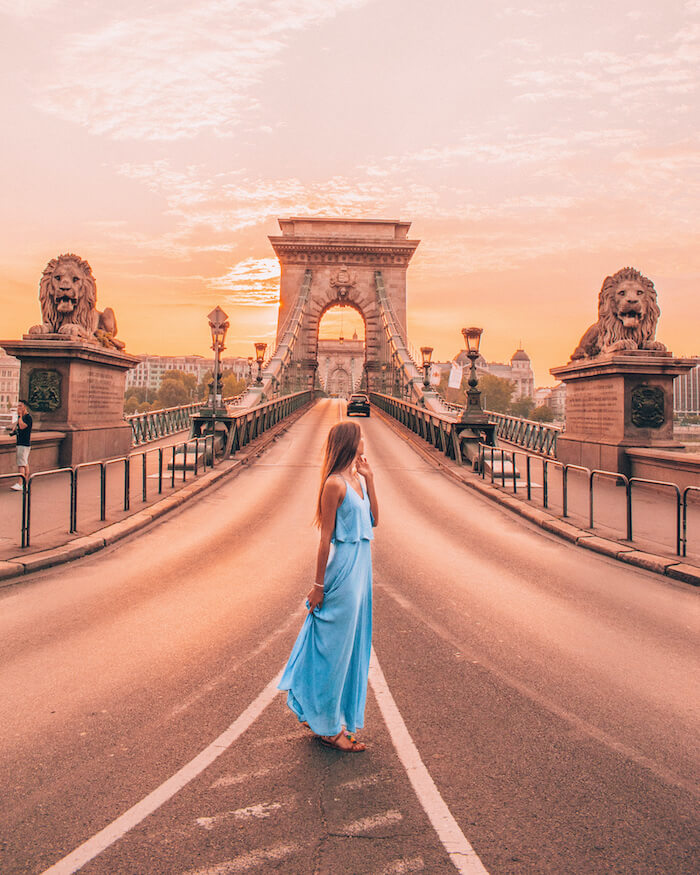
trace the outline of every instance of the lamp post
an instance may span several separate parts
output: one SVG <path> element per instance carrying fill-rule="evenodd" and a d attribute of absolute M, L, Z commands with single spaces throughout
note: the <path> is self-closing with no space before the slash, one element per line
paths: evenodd
<path fill-rule="evenodd" d="M 478 381 L 476 366 L 476 361 L 479 356 L 480 339 L 484 329 L 473 327 L 462 329 L 468 357 L 471 363 L 468 384 L 469 388 L 466 393 L 466 401 L 461 421 L 467 422 L 475 418 L 483 419 L 484 415 L 481 405 L 481 392 L 477 389 Z"/>
<path fill-rule="evenodd" d="M 253 358 L 254 357 L 250 356 L 247 358 L 248 370 L 248 384 L 250 385 L 252 382 L 252 368 Z"/>
<path fill-rule="evenodd" d="M 429 373 L 431 365 L 431 359 L 433 351 L 433 347 L 422 346 L 420 350 L 422 358 L 422 365 L 424 372 L 423 385 L 425 389 L 430 389 L 430 384 Z"/>
<path fill-rule="evenodd" d="M 256 352 L 256 360 L 258 368 L 256 383 L 261 386 L 262 383 L 262 364 L 264 359 L 267 343 L 263 342 L 257 342 L 254 344 Z"/>
<path fill-rule="evenodd" d="M 220 362 L 220 354 L 225 348 L 224 343 L 227 331 L 229 327 L 228 316 L 218 305 L 208 316 L 212 339 L 212 348 L 214 352 L 214 366 L 212 400 L 212 416 L 216 415 L 217 402 L 218 394 Z"/>

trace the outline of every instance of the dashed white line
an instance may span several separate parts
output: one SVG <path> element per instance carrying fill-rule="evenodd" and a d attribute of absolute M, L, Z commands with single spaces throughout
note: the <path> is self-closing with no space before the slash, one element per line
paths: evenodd
<path fill-rule="evenodd" d="M 184 875 L 230 875 L 260 866 L 266 862 L 282 860 L 299 849 L 297 845 L 278 845 L 270 848 L 255 850 L 212 866 L 189 871 Z"/>
<path fill-rule="evenodd" d="M 399 860 L 393 861 L 381 871 L 380 875 L 404 875 L 404 873 L 423 871 L 425 867 L 424 861 L 420 856 L 408 859 L 403 858 Z"/>
<path fill-rule="evenodd" d="M 380 814 L 363 818 L 346 825 L 341 828 L 341 832 L 350 835 L 358 835 L 377 828 L 393 824 L 402 821 L 403 817 L 400 811 L 394 810 L 389 810 Z"/>
<path fill-rule="evenodd" d="M 240 716 L 214 741 L 170 778 L 103 829 L 45 871 L 41 875 L 71 875 L 117 841 L 161 806 L 206 769 L 246 731 L 278 694 L 277 686 L 282 674 L 281 670 Z M 373 649 L 369 679 L 394 746 L 418 798 L 456 869 L 463 875 L 489 875 L 449 810 L 421 759 L 392 696 Z M 205 869 L 193 870 L 189 875 L 222 875 L 243 871 L 266 860 L 281 859 L 298 849 L 293 845 L 280 845 L 269 849 L 254 851 Z M 349 824 L 344 831 L 350 833 L 358 833 L 402 820 L 401 812 L 393 810 Z M 298 731 L 288 738 L 299 738 Z"/>
<path fill-rule="evenodd" d="M 381 782 L 386 779 L 382 775 L 376 774 L 370 775 L 346 781 L 338 785 L 338 789 L 346 789 L 350 790 L 361 789 L 367 786 L 371 786 Z"/>
<path fill-rule="evenodd" d="M 224 812 L 211 816 L 200 817 L 195 820 L 197 824 L 207 830 L 212 830 L 215 826 L 224 821 L 231 819 L 243 820 L 269 818 L 272 812 L 282 808 L 283 803 L 275 802 L 270 803 L 262 803 L 231 811 Z"/>
<path fill-rule="evenodd" d="M 224 732 L 187 764 L 152 792 L 99 832 L 44 872 L 43 875 L 71 875 L 110 846 L 171 798 L 212 763 L 239 737 L 244 733 L 277 695 L 277 686 L 283 672 L 281 670 L 258 696 Z"/>
<path fill-rule="evenodd" d="M 464 875 L 489 875 L 457 823 L 443 799 L 422 760 L 389 689 L 373 648 L 369 672 L 369 680 L 398 756 L 406 771 L 417 797 L 457 870 Z"/>

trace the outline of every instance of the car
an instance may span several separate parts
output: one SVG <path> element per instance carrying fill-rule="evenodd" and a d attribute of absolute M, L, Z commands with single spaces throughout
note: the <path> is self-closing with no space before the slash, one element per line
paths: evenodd
<path fill-rule="evenodd" d="M 370 404 L 368 396 L 364 394 L 352 394 L 349 399 L 347 405 L 347 415 L 349 416 L 353 414 L 362 414 L 368 417 L 370 416 Z"/>

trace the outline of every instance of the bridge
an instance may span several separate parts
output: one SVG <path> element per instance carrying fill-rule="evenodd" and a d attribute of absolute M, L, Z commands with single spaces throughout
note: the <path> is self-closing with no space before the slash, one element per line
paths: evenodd
<path fill-rule="evenodd" d="M 184 442 L 182 410 L 133 422 L 137 445 L 129 457 L 37 476 L 25 494 L 2 494 L 3 540 L 0 545 L 0 695 L 5 756 L 0 767 L 3 872 L 182 873 L 498 873 L 577 872 L 696 873 L 698 773 L 696 676 L 700 542 L 693 488 L 667 489 L 635 477 L 559 463 L 553 454 L 557 433 L 527 421 L 499 420 L 497 445 L 479 440 L 475 466 L 463 452 L 458 412 L 425 387 L 407 338 L 399 297 L 414 242 L 396 222 L 366 263 L 344 249 L 330 262 L 303 224 L 288 225 L 274 242 L 283 260 L 280 330 L 262 380 L 231 408 L 233 439 L 217 452 L 212 435 L 195 440 L 193 465 L 167 466 Z M 314 396 L 317 331 L 322 313 L 340 299 L 361 310 L 367 326 L 366 385 L 373 411 L 361 424 L 383 511 L 374 546 L 374 642 L 363 756 L 346 758 L 320 747 L 288 714 L 274 687 L 304 614 L 303 600 L 313 573 L 317 535 L 311 525 L 325 433 L 346 412 L 343 400 Z M 386 394 L 386 369 L 397 375 L 400 392 Z M 29 533 L 25 548 L 10 532 Z M 308 385 L 295 384 L 298 364 Z"/>

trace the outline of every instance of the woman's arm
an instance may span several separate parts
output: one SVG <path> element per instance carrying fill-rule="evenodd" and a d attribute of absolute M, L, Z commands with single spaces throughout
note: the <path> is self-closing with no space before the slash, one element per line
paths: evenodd
<path fill-rule="evenodd" d="M 378 504 L 374 482 L 374 477 L 370 466 L 364 454 L 356 460 L 356 469 L 358 473 L 362 475 L 365 479 L 368 494 L 370 502 L 370 509 L 372 514 L 374 527 L 378 526 L 379 518 L 379 513 Z"/>
<path fill-rule="evenodd" d="M 321 498 L 321 524 L 320 539 L 317 557 L 315 583 L 307 597 L 310 606 L 309 613 L 323 603 L 324 591 L 323 587 L 325 571 L 329 556 L 331 539 L 335 524 L 336 512 L 345 495 L 346 484 L 339 478 L 334 476 L 328 479 L 324 486 Z"/>

